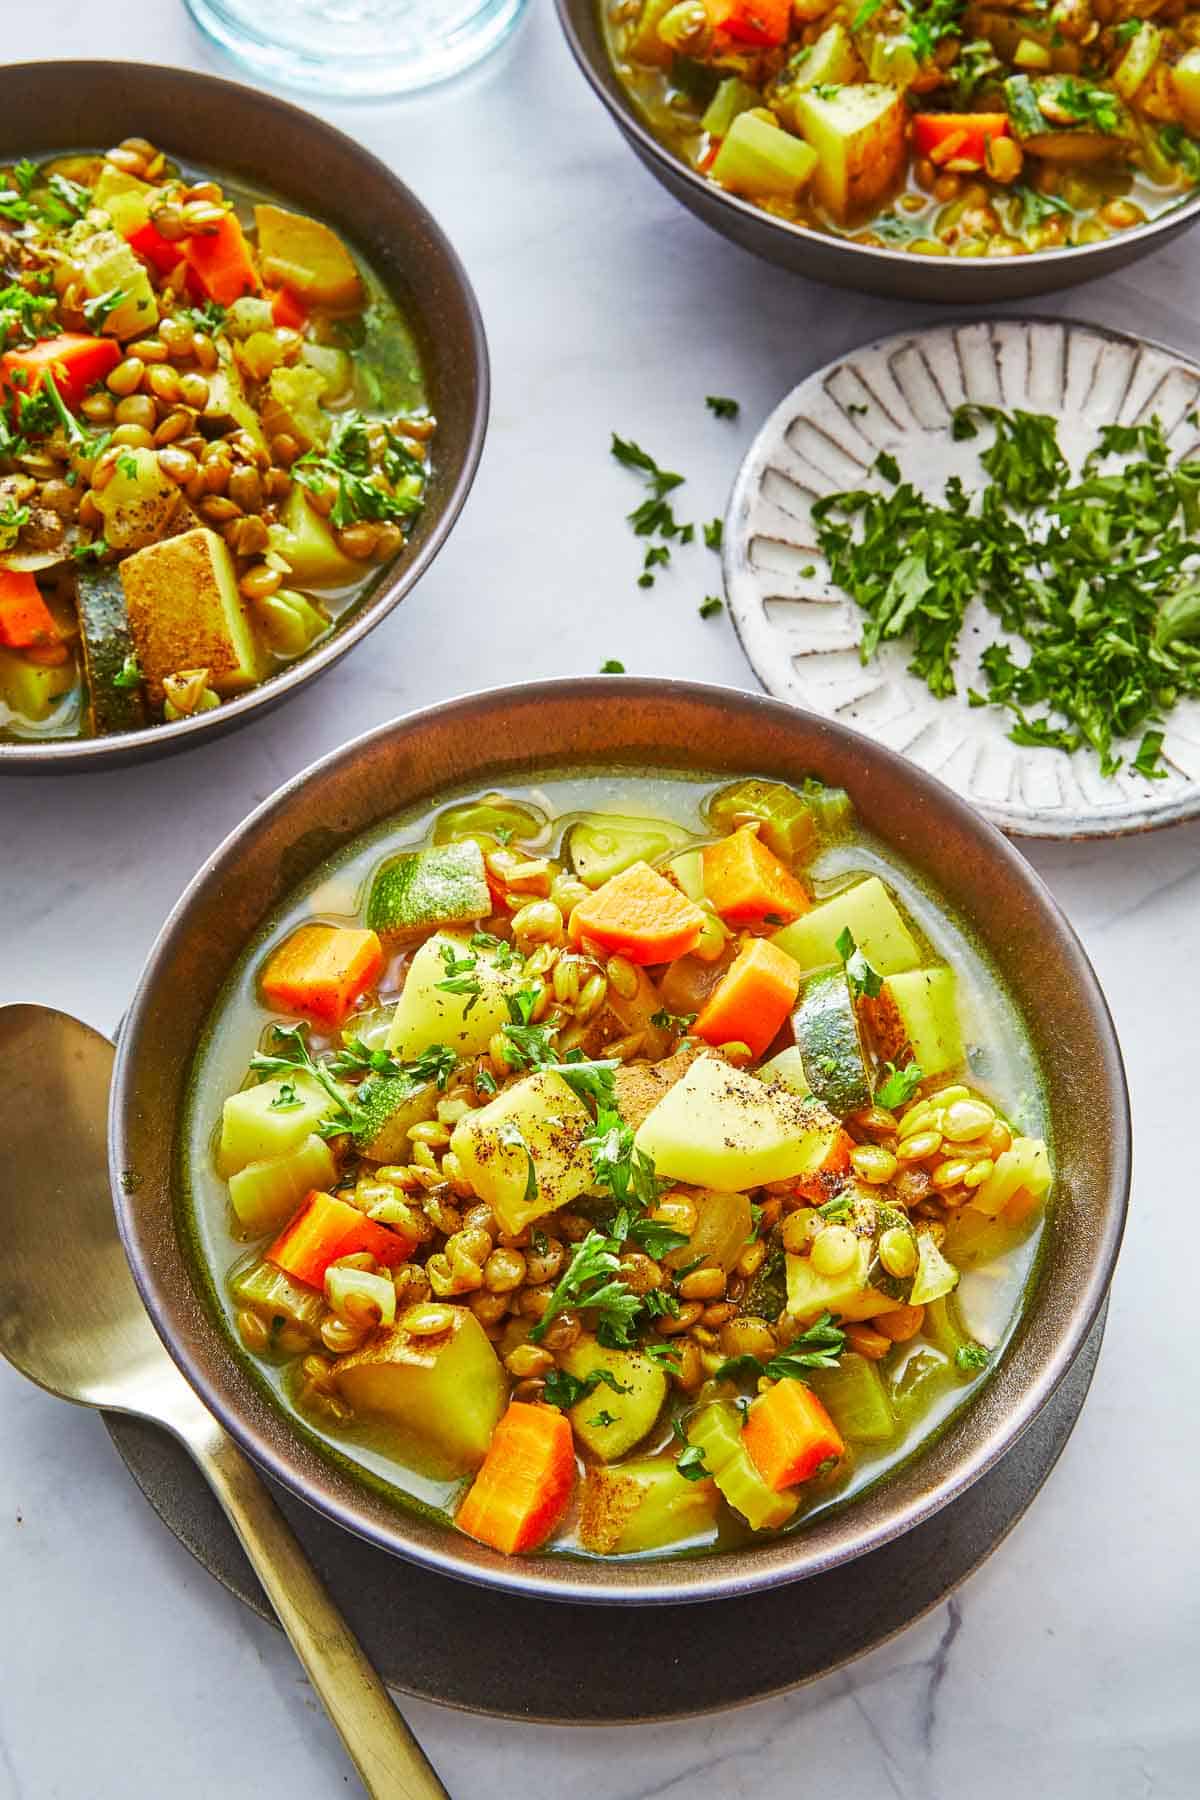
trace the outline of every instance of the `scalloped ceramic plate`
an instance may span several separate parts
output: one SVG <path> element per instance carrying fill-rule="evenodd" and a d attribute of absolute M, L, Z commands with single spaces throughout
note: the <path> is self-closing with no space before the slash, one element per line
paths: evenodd
<path fill-rule="evenodd" d="M 1161 419 L 1173 456 L 1200 452 L 1200 365 L 1136 337 L 1076 323 L 1033 319 L 965 323 L 902 334 L 870 344 L 814 373 L 790 393 L 764 424 L 739 471 L 726 517 L 724 567 L 729 605 L 741 642 L 764 687 L 773 695 L 853 728 L 903 754 L 947 783 L 1006 832 L 1051 838 L 1118 835 L 1200 816 L 1200 701 L 1184 701 L 1169 715 L 1164 746 L 1168 777 L 1153 782 L 1123 769 L 1112 779 L 1102 778 L 1094 755 L 1015 746 L 1007 736 L 1009 717 L 998 708 L 970 708 L 964 694 L 978 679 L 979 652 L 1005 633 L 980 601 L 968 609 L 956 670 L 960 694 L 939 702 L 907 668 L 909 649 L 892 642 L 866 667 L 859 658 L 862 616 L 846 594 L 832 586 L 815 541 L 810 508 L 816 499 L 845 488 L 885 484 L 870 469 L 881 450 L 896 455 L 906 478 L 933 499 L 953 473 L 974 487 L 983 479 L 977 456 L 990 438 L 955 443 L 948 432 L 952 410 L 965 400 L 1053 414 L 1064 456 L 1076 468 L 1105 424 Z"/>

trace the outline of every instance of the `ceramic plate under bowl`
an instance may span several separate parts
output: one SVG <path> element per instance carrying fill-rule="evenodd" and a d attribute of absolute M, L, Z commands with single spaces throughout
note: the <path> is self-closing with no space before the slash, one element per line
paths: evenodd
<path fill-rule="evenodd" d="M 893 641 L 866 667 L 859 657 L 863 614 L 829 579 L 810 515 L 815 500 L 840 490 L 887 485 L 871 468 L 881 450 L 896 456 L 904 476 L 929 498 L 940 498 L 948 475 L 960 474 L 969 488 L 985 480 L 977 458 L 991 436 L 955 443 L 948 428 L 954 408 L 969 401 L 1055 416 L 1062 453 L 1076 469 L 1104 426 L 1161 420 L 1173 458 L 1200 453 L 1200 365 L 1139 338 L 1078 323 L 1033 319 L 962 323 L 905 333 L 867 345 L 807 377 L 773 411 L 752 445 L 734 485 L 725 525 L 725 580 L 731 613 L 749 659 L 768 692 L 874 738 L 936 775 L 1007 832 L 1050 838 L 1118 835 L 1200 816 L 1200 701 L 1184 700 L 1169 715 L 1164 746 L 1167 778 L 1148 781 L 1124 767 L 1115 778 L 1102 778 L 1095 755 L 1015 745 L 1008 736 L 1011 717 L 998 707 L 971 708 L 965 695 L 979 680 L 979 652 L 1005 633 L 979 600 L 968 610 L 956 671 L 959 692 L 940 701 L 907 668 L 911 648 Z"/>

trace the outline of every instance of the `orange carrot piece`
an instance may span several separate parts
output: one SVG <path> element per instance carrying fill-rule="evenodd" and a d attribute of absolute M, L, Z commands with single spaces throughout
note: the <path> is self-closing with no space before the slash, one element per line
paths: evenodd
<path fill-rule="evenodd" d="M 827 1458 L 840 1458 L 845 1452 L 845 1444 L 817 1395 L 799 1379 L 783 1378 L 751 1404 L 742 1431 L 742 1443 L 757 1470 L 771 1490 L 776 1493 L 809 1479 Z"/>
<path fill-rule="evenodd" d="M 60 638 L 53 619 L 31 573 L 0 569 L 0 644 L 10 648 L 42 650 L 60 646 Z"/>
<path fill-rule="evenodd" d="M 784 44 L 787 38 L 791 14 L 791 0 L 708 0 L 709 17 L 716 32 L 739 44 L 758 47 L 775 47 Z"/>
<path fill-rule="evenodd" d="M 585 937 L 640 966 L 670 961 L 691 951 L 700 937 L 705 915 L 699 907 L 644 861 L 639 861 L 612 877 L 573 910 L 570 920 L 570 936 L 577 945 Z"/>
<path fill-rule="evenodd" d="M 988 143 L 993 139 L 1010 135 L 1010 123 L 1007 114 L 977 113 L 919 113 L 913 119 L 913 147 L 916 155 L 929 158 L 937 165 L 950 160 L 963 160 L 984 168 Z"/>
<path fill-rule="evenodd" d="M 513 1401 L 497 1426 L 484 1461 L 456 1516 L 456 1526 L 466 1534 L 508 1555 L 539 1548 L 562 1520 L 570 1500 L 576 1473 L 572 1431 L 566 1416 L 556 1408 Z"/>
<path fill-rule="evenodd" d="M 744 1042 L 755 1056 L 762 1055 L 794 1007 L 802 979 L 800 967 L 792 957 L 767 939 L 747 939 L 723 978 L 695 1020 L 693 1032 L 713 1044 Z"/>
<path fill-rule="evenodd" d="M 47 370 L 51 370 L 59 393 L 68 408 L 77 409 L 91 386 L 106 376 L 122 357 L 122 350 L 114 339 L 71 333 L 63 333 L 22 348 L 6 351 L 0 361 L 0 386 L 8 393 L 33 394 L 41 383 Z"/>
<path fill-rule="evenodd" d="M 811 900 L 807 888 L 764 843 L 752 825 L 738 830 L 702 851 L 704 893 L 724 920 L 735 925 L 790 924 L 810 908 Z"/>
<path fill-rule="evenodd" d="M 266 291 L 271 303 L 273 321 L 276 326 L 301 331 L 307 326 L 309 314 L 293 290 L 284 286 Z"/>
<path fill-rule="evenodd" d="M 150 220 L 128 235 L 126 242 L 142 260 L 147 262 L 161 274 L 168 274 L 186 257 L 185 240 L 167 240 Z"/>
<path fill-rule="evenodd" d="M 368 1251 L 383 1267 L 393 1267 L 411 1254 L 411 1244 L 402 1236 L 365 1216 L 357 1207 L 327 1193 L 314 1189 L 268 1250 L 266 1258 L 302 1284 L 322 1289 L 328 1266 L 341 1257 Z"/>
<path fill-rule="evenodd" d="M 196 234 L 184 240 L 186 258 L 192 275 L 204 295 L 226 307 L 244 295 L 258 293 L 261 284 L 239 221 L 233 213 L 227 212 L 218 228 L 212 232 Z"/>
<path fill-rule="evenodd" d="M 850 1168 L 855 1141 L 843 1127 L 831 1127 L 827 1151 L 816 1168 L 796 1178 L 793 1192 L 819 1205 L 831 1199 L 835 1190 L 841 1185 L 840 1179 Z"/>
<path fill-rule="evenodd" d="M 374 931 L 310 923 L 299 928 L 272 954 L 260 982 L 265 1003 L 282 1011 L 301 1014 L 330 1027 L 340 1027 L 358 998 L 380 973 L 384 959 L 379 938 Z"/>

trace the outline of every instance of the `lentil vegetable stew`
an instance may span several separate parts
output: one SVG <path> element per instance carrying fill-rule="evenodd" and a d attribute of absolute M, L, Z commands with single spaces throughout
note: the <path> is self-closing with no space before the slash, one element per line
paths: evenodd
<path fill-rule="evenodd" d="M 398 556 L 422 503 L 433 427 L 412 334 L 381 285 L 327 224 L 176 164 L 144 139 L 130 139 L 107 152 L 18 163 L 0 176 L 0 738 L 97 737 L 191 716 L 253 686 L 325 637 L 383 564 Z"/>
<path fill-rule="evenodd" d="M 970 1398 L 1017 1319 L 1052 1179 L 1037 1069 L 1018 1016 L 969 934 L 901 863 L 858 828 L 846 793 L 815 783 L 555 774 L 520 790 L 463 798 L 393 824 L 324 869 L 267 927 L 228 982 L 195 1063 L 182 1157 L 189 1233 L 207 1291 L 261 1380 L 307 1437 L 375 1483 L 507 1554 L 550 1548 L 605 1557 L 722 1547 L 802 1524 L 887 1474 Z"/>
<path fill-rule="evenodd" d="M 925 255 L 1006 256 L 1099 241 L 1178 205 L 1200 180 L 1200 11 L 1183 0 L 840 0 L 602 0 L 608 44 L 620 79 L 659 138 L 709 181 L 801 226 Z"/>

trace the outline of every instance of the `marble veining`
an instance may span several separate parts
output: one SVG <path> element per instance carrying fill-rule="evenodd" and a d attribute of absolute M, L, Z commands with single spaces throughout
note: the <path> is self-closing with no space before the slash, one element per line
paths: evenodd
<path fill-rule="evenodd" d="M 111 1031 L 162 917 L 201 861 L 254 804 L 312 759 L 396 713 L 496 681 L 594 671 L 602 662 L 754 688 L 726 618 L 699 620 L 697 603 L 720 587 L 717 559 L 701 547 L 681 554 L 648 594 L 636 588 L 642 548 L 622 521 L 641 493 L 606 452 L 614 428 L 689 477 L 676 510 L 699 521 L 722 514 L 732 476 L 759 422 L 802 376 L 857 344 L 940 316 L 931 309 L 830 292 L 768 267 L 705 231 L 642 172 L 582 83 L 543 2 L 498 57 L 464 82 L 415 101 L 321 108 L 403 173 L 447 227 L 474 278 L 490 333 L 495 383 L 491 435 L 473 497 L 438 565 L 397 613 L 319 685 L 250 730 L 175 760 L 105 776 L 0 783 L 0 997 L 46 1000 Z M 1196 1196 L 1181 1153 L 1194 1102 L 1195 1020 L 1200 1009 L 1200 826 L 1117 843 L 1033 845 L 1029 855 L 1079 930 L 1112 1004 L 1128 1062 L 1138 1138 L 1134 1204 L 1095 1385 L 1078 1427 L 1046 1489 L 998 1553 L 950 1603 L 859 1663 L 795 1694 L 685 1724 L 576 1731 L 496 1722 L 413 1703 L 406 1709 L 457 1799 L 506 1792 L 540 1800 L 591 1790 L 613 1800 L 894 1796 L 909 1800 L 1193 1800 L 1200 1747 L 1200 1539 L 1196 1531 L 1194 1285 L 1186 1277 Z M 0 1365 L 0 1800 L 250 1800 L 354 1793 L 341 1749 L 283 1640 L 210 1581 L 144 1505 L 97 1419 L 44 1396 Z M 104 10 L 45 0 L 26 17 L 14 55 L 128 56 L 230 72 L 195 34 L 178 0 L 114 0 Z M 1132 269 L 1028 309 L 1130 328 L 1200 355 L 1200 231 Z M 637 1617 L 613 1618 L 613 1655 L 636 1655 Z M 724 424 L 704 412 L 706 392 L 737 396 L 742 417 Z M 525 1641 L 532 1701 L 536 1707 L 538 1644 Z M 736 1658 L 737 1642 L 711 1641 L 708 1655 Z"/>

